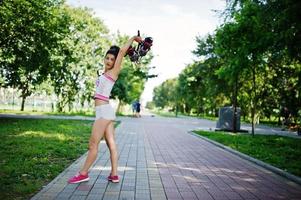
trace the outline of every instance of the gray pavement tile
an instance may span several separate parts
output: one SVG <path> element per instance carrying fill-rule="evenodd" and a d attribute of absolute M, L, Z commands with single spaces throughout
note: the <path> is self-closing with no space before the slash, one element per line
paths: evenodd
<path fill-rule="evenodd" d="M 103 195 L 105 193 L 106 189 L 107 188 L 95 188 L 95 187 L 91 190 L 90 190 L 89 194 L 94 195 Z"/>
<path fill-rule="evenodd" d="M 87 196 L 85 195 L 72 195 L 70 199 L 75 200 L 85 200 Z"/>
<path fill-rule="evenodd" d="M 136 181 L 132 179 L 131 180 L 127 179 L 124 179 L 122 183 L 122 185 L 133 186 L 137 185 L 136 184 Z"/>
<path fill-rule="evenodd" d="M 55 195 L 48 194 L 44 194 L 42 195 L 37 199 L 42 200 L 51 200 L 55 199 Z"/>
<path fill-rule="evenodd" d="M 119 192 L 121 188 L 121 183 L 109 183 L 106 189 L 106 191 L 111 192 Z"/>
<path fill-rule="evenodd" d="M 175 191 L 173 192 L 166 192 L 167 199 L 183 199 L 179 192 Z"/>
<path fill-rule="evenodd" d="M 135 198 L 138 199 L 143 199 L 147 200 L 145 199 L 150 199 L 150 192 L 149 190 L 137 189 L 136 188 L 135 194 Z"/>
<path fill-rule="evenodd" d="M 104 197 L 103 195 L 103 200 L 115 200 L 119 198 L 120 192 L 105 192 Z"/>
<path fill-rule="evenodd" d="M 158 200 L 166 200 L 167 199 L 165 195 L 158 195 L 154 194 L 154 196 L 152 193 L 151 198 L 151 199 Z"/>
<path fill-rule="evenodd" d="M 214 199 L 207 191 L 203 190 L 198 190 L 196 191 L 195 192 L 195 193 L 198 199 L 203 200 L 214 200 Z"/>
<path fill-rule="evenodd" d="M 181 192 L 189 192 L 193 193 L 193 192 L 190 186 L 186 184 L 187 185 L 177 185 L 178 190 Z"/>
<path fill-rule="evenodd" d="M 101 200 L 102 199 L 102 195 L 93 194 L 89 194 L 86 199 L 87 200 Z"/>
<path fill-rule="evenodd" d="M 77 190 L 73 192 L 75 193 L 72 194 L 72 196 L 76 195 L 74 196 L 87 196 L 89 192 L 90 191 L 81 191 Z"/>
<path fill-rule="evenodd" d="M 136 187 L 137 190 L 149 190 L 149 185 L 141 185 L 137 184 Z"/>
<path fill-rule="evenodd" d="M 96 183 L 94 184 L 92 189 L 94 189 L 101 190 L 106 189 L 107 185 L 109 184 L 108 181 L 105 183 Z"/>
<path fill-rule="evenodd" d="M 191 191 L 180 191 L 180 193 L 183 199 L 196 200 L 198 199 L 196 195 Z"/>
<path fill-rule="evenodd" d="M 162 183 L 150 183 L 150 186 L 148 186 L 152 189 L 161 188 L 163 188 L 163 187 Z"/>
<path fill-rule="evenodd" d="M 136 187 L 134 186 L 136 185 L 131 186 L 123 185 L 121 191 L 134 191 Z"/>
<path fill-rule="evenodd" d="M 69 200 L 69 196 L 59 196 L 54 199 L 56 200 Z"/>
<path fill-rule="evenodd" d="M 59 194 L 62 194 L 60 193 L 65 194 L 71 194 L 77 189 L 75 188 L 67 188 L 67 187 L 63 189 Z"/>
<path fill-rule="evenodd" d="M 78 191 L 90 191 L 92 189 L 93 185 L 87 184 L 81 184 L 75 189 Z"/>
<path fill-rule="evenodd" d="M 235 200 L 239 200 L 243 199 L 238 193 L 234 192 L 225 192 L 224 190 L 224 193 L 228 198 L 232 200 L 232 199 Z"/>
<path fill-rule="evenodd" d="M 135 198 L 135 192 L 133 191 L 121 191 L 120 193 L 119 200 L 134 200 Z"/>

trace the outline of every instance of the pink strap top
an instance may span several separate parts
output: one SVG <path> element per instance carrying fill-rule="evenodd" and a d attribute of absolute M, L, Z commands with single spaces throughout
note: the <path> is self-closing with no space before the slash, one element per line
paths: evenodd
<path fill-rule="evenodd" d="M 109 101 L 109 96 L 110 98 L 111 91 L 115 83 L 115 80 L 108 75 L 104 73 L 103 74 L 99 76 L 96 82 L 96 91 L 94 97 L 94 99 L 98 99 L 106 101 Z"/>

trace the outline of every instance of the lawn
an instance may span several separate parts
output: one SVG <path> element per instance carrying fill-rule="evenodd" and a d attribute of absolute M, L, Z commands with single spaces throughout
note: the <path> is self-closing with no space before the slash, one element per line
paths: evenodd
<path fill-rule="evenodd" d="M 95 116 L 94 111 L 87 111 L 69 112 L 50 112 L 34 111 L 28 110 L 22 111 L 18 110 L 4 109 L 0 109 L 0 113 L 3 114 L 13 114 L 30 115 L 57 115 L 72 116 L 77 115 L 75 116 L 79 116 L 94 117 Z"/>
<path fill-rule="evenodd" d="M 49 112 L 35 111 L 25 110 L 25 111 L 6 109 L 0 109 L 0 114 L 17 114 L 24 115 L 43 115 L 58 116 L 56 115 L 65 116 L 78 116 L 91 117 L 95 117 L 95 112 L 93 111 L 85 111 L 61 112 Z M 123 116 L 132 117 L 133 115 L 132 113 L 128 112 L 117 112 L 116 115 L 119 116 Z"/>
<path fill-rule="evenodd" d="M 188 115 L 190 114 L 181 113 L 179 112 L 177 117 L 193 117 L 202 119 L 215 120 L 215 121 L 219 118 L 207 115 L 201 115 L 197 116 L 196 114 L 192 114 Z M 176 117 L 175 112 L 171 112 L 158 110 L 151 110 L 151 113 L 164 117 Z"/>
<path fill-rule="evenodd" d="M 255 135 L 253 138 L 251 135 L 241 134 L 232 134 L 220 132 L 194 131 L 198 134 L 223 144 L 231 148 L 267 163 L 300 177 L 301 177 L 301 139 L 297 139 L 286 137 L 281 136 Z"/>
<path fill-rule="evenodd" d="M 80 156 L 87 151 L 89 135 L 90 136 L 92 121 L 70 120 L 36 119 L 14 119 L 0 118 L 0 135 L 1 139 L 0 148 L 0 179 L 1 191 L 0 193 L 1 199 L 27 199 L 40 190 L 42 186 L 49 182 Z"/>

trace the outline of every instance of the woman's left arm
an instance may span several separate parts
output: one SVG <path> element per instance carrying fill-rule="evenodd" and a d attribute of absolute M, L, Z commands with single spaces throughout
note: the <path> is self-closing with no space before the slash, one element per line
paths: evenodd
<path fill-rule="evenodd" d="M 124 46 L 120 49 L 116 59 L 115 62 L 113 69 L 110 71 L 116 76 L 118 76 L 121 70 L 121 67 L 122 61 L 127 52 L 127 51 L 133 42 L 134 41 L 138 42 L 138 43 L 142 41 L 142 38 L 139 36 L 134 36 L 130 38 Z"/>

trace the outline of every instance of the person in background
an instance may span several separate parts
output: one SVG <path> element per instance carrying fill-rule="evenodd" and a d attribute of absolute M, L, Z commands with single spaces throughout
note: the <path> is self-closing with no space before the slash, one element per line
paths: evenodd
<path fill-rule="evenodd" d="M 136 116 L 137 118 L 141 117 L 140 113 L 141 109 L 141 105 L 139 101 L 137 101 L 136 104 Z"/>
<path fill-rule="evenodd" d="M 132 104 L 132 114 L 135 118 L 136 112 L 136 105 L 137 101 L 134 101 Z"/>

